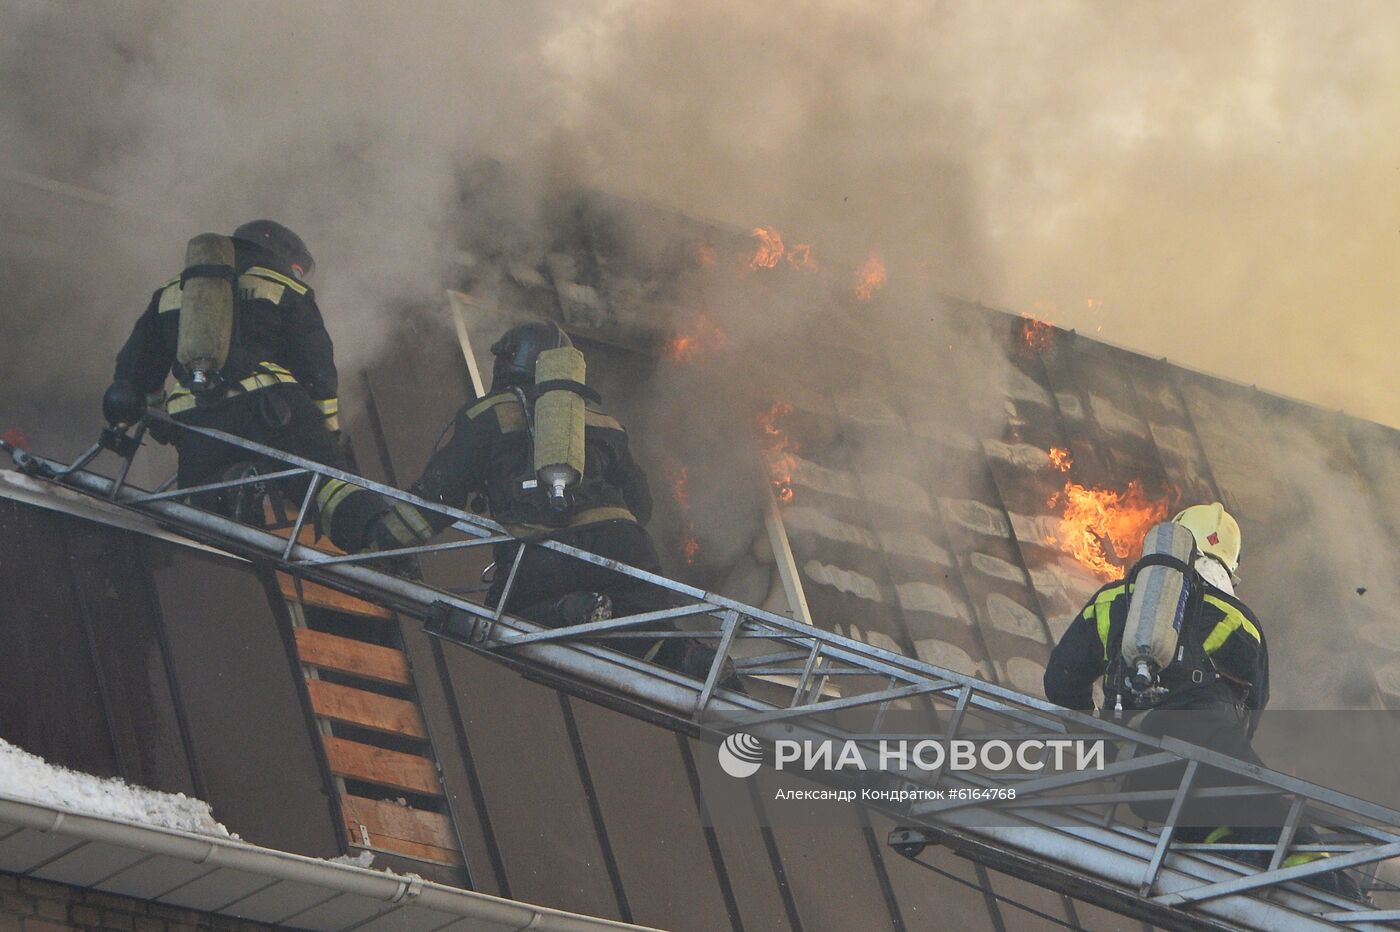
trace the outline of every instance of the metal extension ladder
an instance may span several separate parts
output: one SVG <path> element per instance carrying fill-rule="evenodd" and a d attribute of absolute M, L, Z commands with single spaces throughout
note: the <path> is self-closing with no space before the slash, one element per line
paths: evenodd
<path fill-rule="evenodd" d="M 1015 802 L 989 802 L 966 792 L 942 800 L 871 805 L 900 824 L 889 840 L 896 851 L 915 860 L 926 844 L 938 844 L 1004 872 L 1165 928 L 1271 929 L 1384 928 L 1400 923 L 1400 900 L 1379 905 L 1338 896 L 1299 882 L 1341 868 L 1373 877 L 1381 861 L 1400 856 L 1400 812 L 1169 738 L 1158 738 L 856 640 L 553 541 L 528 544 L 611 569 L 670 592 L 675 608 L 550 630 L 455 594 L 372 568 L 376 560 L 513 542 L 503 527 L 478 515 L 425 501 L 400 490 L 217 431 L 182 424 L 153 409 L 130 436 L 108 429 L 100 442 L 69 466 L 0 443 L 21 471 L 141 513 L 171 531 L 424 620 L 427 631 L 582 696 L 667 727 L 719 742 L 742 720 L 744 731 L 768 742 L 778 737 L 853 740 L 872 759 L 871 730 L 844 730 L 828 721 L 870 711 L 877 726 L 889 709 L 918 702 L 937 711 L 945 740 L 997 737 L 1103 739 L 1125 750 L 1102 770 L 1017 775 Z M 321 483 L 334 477 L 448 518 L 465 539 L 356 555 L 332 555 L 297 542 Z M 149 421 L 225 442 L 284 467 L 255 477 L 176 489 L 172 478 L 153 492 L 133 487 L 125 480 Z M 1178 816 L 1189 797 L 1272 795 L 1287 804 L 1287 820 L 1275 845 L 1236 846 L 1270 853 L 1266 868 L 1225 858 L 1229 845 L 1185 844 L 1174 838 Z M 308 482 L 287 537 L 191 506 L 184 499 L 253 482 L 271 483 Z M 708 638 L 717 654 L 703 681 L 607 648 L 610 639 L 642 636 Z M 834 772 L 829 779 L 847 789 L 854 780 L 882 789 L 913 785 L 975 791 L 998 785 L 976 773 L 941 769 L 922 778 L 872 768 L 856 777 Z M 1119 778 L 1154 768 L 1181 768 L 1174 790 L 1123 793 Z M 1163 826 L 1148 828 L 1124 813 L 1123 803 L 1146 795 L 1170 807 Z M 764 677 L 764 699 L 721 687 L 726 658 L 746 677 Z M 105 447 L 124 460 L 115 479 L 87 469 Z M 1323 844 L 1291 846 L 1300 823 L 1327 827 Z M 1326 851 L 1330 857 L 1284 868 L 1285 853 L 1300 850 Z M 1230 787 L 1193 785 L 1205 768 L 1230 775 Z M 505 605 L 525 547 L 519 547 L 500 604 Z M 687 631 L 654 631 L 653 625 L 687 618 Z M 1372 881 L 1382 899 L 1395 889 Z M 735 658 L 738 642 L 754 645 Z M 839 681 L 839 696 L 822 685 Z"/>

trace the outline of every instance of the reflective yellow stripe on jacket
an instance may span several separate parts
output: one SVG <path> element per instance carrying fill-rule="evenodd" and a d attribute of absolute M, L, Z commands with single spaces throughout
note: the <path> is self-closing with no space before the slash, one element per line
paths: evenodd
<path fill-rule="evenodd" d="M 280 306 L 286 290 L 290 290 L 299 295 L 305 295 L 310 290 L 307 286 L 293 278 L 266 267 L 254 266 L 247 269 L 238 276 L 238 294 L 245 300 L 265 300 Z M 161 284 L 159 291 L 157 313 L 166 313 L 179 311 L 182 305 L 183 291 L 178 277 Z"/>
<path fill-rule="evenodd" d="M 1237 608 L 1216 596 L 1205 594 L 1204 601 L 1225 613 L 1225 618 L 1216 624 L 1202 645 L 1206 654 L 1211 654 L 1221 648 L 1235 631 L 1242 629 L 1259 642 L 1263 641 L 1257 627 Z"/>
<path fill-rule="evenodd" d="M 1326 852 L 1296 852 L 1285 857 L 1281 862 L 1281 867 L 1290 867 L 1308 863 L 1331 856 Z M 1203 840 L 1203 844 L 1215 844 L 1223 842 L 1231 835 L 1233 830 L 1230 826 L 1219 826 L 1209 833 Z"/>
<path fill-rule="evenodd" d="M 471 421 L 494 409 L 496 413 L 498 425 L 502 435 L 526 430 L 521 404 L 512 392 L 500 392 L 488 396 L 467 409 L 466 416 Z M 585 509 L 573 515 L 565 527 L 572 528 L 618 520 L 637 523 L 637 518 L 630 509 L 622 506 L 607 505 Z M 533 524 L 509 524 L 505 526 L 514 537 L 527 537 L 557 531 L 562 528 Z M 612 417 L 597 411 L 587 410 L 585 414 L 585 426 L 608 428 L 623 431 L 622 425 Z"/>
<path fill-rule="evenodd" d="M 309 287 L 293 278 L 268 268 L 260 266 L 253 266 L 248 268 L 244 274 L 267 279 L 285 286 L 299 295 L 304 295 L 309 291 Z M 242 284 L 240 275 L 240 285 Z"/>
<path fill-rule="evenodd" d="M 333 521 L 335 512 L 338 505 L 352 494 L 358 491 L 362 491 L 359 487 L 337 478 L 333 478 L 326 481 L 316 495 L 316 500 L 320 513 L 321 520 L 324 526 L 329 526 Z"/>
<path fill-rule="evenodd" d="M 1103 648 L 1103 656 L 1106 663 L 1109 659 L 1109 648 L 1112 604 L 1127 588 L 1126 584 L 1121 584 L 1101 591 L 1095 598 L 1094 602 L 1086 608 L 1083 614 L 1084 619 L 1095 621 L 1098 635 Z"/>
<path fill-rule="evenodd" d="M 385 517 L 385 525 L 394 539 L 401 547 L 410 547 L 425 543 L 433 537 L 435 532 L 417 508 L 405 502 L 395 501 L 390 511 Z"/>
<path fill-rule="evenodd" d="M 334 397 L 320 400 L 313 399 L 313 403 L 321 413 L 329 430 L 336 431 L 340 430 L 338 418 L 338 398 Z"/>
<path fill-rule="evenodd" d="M 503 434 L 524 431 L 526 427 L 522 410 L 517 398 L 511 393 L 498 393 L 489 396 L 470 407 L 466 413 L 467 420 L 474 420 L 493 408 L 496 409 L 499 428 Z"/>
<path fill-rule="evenodd" d="M 474 420 L 489 410 L 495 409 L 501 433 L 512 433 L 525 430 L 525 425 L 519 401 L 512 393 L 498 393 L 489 396 L 470 407 L 466 413 L 467 419 Z M 626 433 L 622 424 L 610 415 L 591 409 L 585 409 L 585 426 L 603 428 Z"/>
<path fill-rule="evenodd" d="M 435 531 L 417 508 L 405 502 L 385 500 L 390 506 L 390 510 L 384 517 L 387 527 L 399 546 L 408 547 L 426 542 L 434 536 Z M 337 478 L 331 478 L 323 485 L 315 498 L 320 512 L 321 526 L 331 532 L 330 536 L 335 539 L 335 516 L 340 505 L 355 494 L 369 491 Z"/>
<path fill-rule="evenodd" d="M 258 365 L 263 371 L 257 372 L 242 380 L 230 388 L 224 397 L 235 393 L 248 392 L 278 384 L 296 384 L 297 380 L 288 370 L 274 363 L 263 362 Z M 173 414 L 194 408 L 197 404 L 193 395 L 187 388 L 179 387 L 172 391 L 166 404 L 166 413 Z"/>
<path fill-rule="evenodd" d="M 1208 655 L 1220 649 L 1235 631 L 1243 630 L 1258 642 L 1262 640 L 1259 630 L 1238 608 L 1215 596 L 1206 593 L 1205 601 L 1223 612 L 1225 616 L 1212 630 L 1203 643 L 1203 649 Z M 1084 620 L 1095 620 L 1099 638 L 1103 646 L 1105 662 L 1109 659 L 1109 646 L 1112 602 L 1125 591 L 1123 584 L 1101 591 L 1083 613 Z"/>
<path fill-rule="evenodd" d="M 584 510 L 572 516 L 566 527 L 572 528 L 618 520 L 638 523 L 635 516 L 627 507 L 605 505 Z M 526 537 L 561 530 L 559 528 L 530 524 L 510 524 L 505 527 L 515 537 Z"/>

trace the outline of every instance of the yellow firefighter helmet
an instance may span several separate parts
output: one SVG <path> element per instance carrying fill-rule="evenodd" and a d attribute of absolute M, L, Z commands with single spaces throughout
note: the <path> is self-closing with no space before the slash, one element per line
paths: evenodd
<path fill-rule="evenodd" d="M 1232 574 L 1237 570 L 1241 547 L 1241 533 L 1238 523 L 1218 501 L 1213 503 L 1190 506 L 1176 515 L 1172 520 L 1191 531 L 1201 552 L 1219 559 Z"/>

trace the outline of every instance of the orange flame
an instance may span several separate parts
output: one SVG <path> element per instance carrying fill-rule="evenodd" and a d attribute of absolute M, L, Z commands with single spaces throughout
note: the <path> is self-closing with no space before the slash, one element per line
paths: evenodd
<path fill-rule="evenodd" d="M 665 356 L 670 359 L 678 361 L 686 359 L 698 349 L 698 343 L 694 337 L 687 335 L 682 335 L 669 342 L 663 350 Z"/>
<path fill-rule="evenodd" d="M 1090 488 L 1068 480 L 1062 490 L 1051 495 L 1047 503 L 1052 509 L 1063 503 L 1057 534 L 1045 537 L 1045 543 L 1057 546 L 1102 579 L 1111 580 L 1122 576 L 1125 565 L 1139 552 L 1147 531 L 1167 518 L 1169 508 L 1168 500 L 1150 498 L 1137 480 L 1131 480 L 1123 493 L 1108 489 Z M 1112 556 L 1105 548 L 1105 541 L 1111 546 Z"/>
<path fill-rule="evenodd" d="M 751 269 L 768 268 L 774 268 L 784 256 L 785 249 L 781 235 L 777 231 L 764 228 L 755 227 L 751 235 L 759 239 L 759 244 L 756 251 L 749 264 Z"/>
<path fill-rule="evenodd" d="M 786 246 L 778 230 L 758 227 L 753 229 L 752 235 L 759 239 L 759 245 L 749 263 L 750 269 L 775 268 L 784 259 L 794 268 L 807 273 L 820 272 L 820 266 L 814 258 L 812 244 L 797 244 Z"/>
<path fill-rule="evenodd" d="M 786 258 L 790 265 L 805 272 L 818 272 L 820 268 L 813 255 L 813 247 L 809 244 L 797 244 L 790 247 L 787 252 Z"/>
<path fill-rule="evenodd" d="M 682 545 L 682 549 L 687 565 L 693 565 L 700 550 L 700 545 L 695 536 L 695 526 L 690 517 L 690 502 L 688 490 L 688 467 L 673 461 L 665 463 L 664 472 L 672 490 L 672 494 L 684 517 L 684 529 L 685 539 Z"/>
<path fill-rule="evenodd" d="M 1048 452 L 1048 456 L 1051 466 L 1059 472 L 1067 472 L 1072 468 L 1073 464 L 1072 456 L 1067 448 L 1059 447 L 1052 447 Z"/>
<path fill-rule="evenodd" d="M 801 448 L 778 423 L 778 419 L 793 413 L 793 405 L 776 400 L 767 411 L 758 415 L 757 422 L 760 429 L 761 450 L 770 482 L 777 500 L 782 504 L 790 503 L 794 499 L 793 476 L 797 466 L 796 452 Z"/>
<path fill-rule="evenodd" d="M 699 354 L 721 348 L 728 343 L 728 336 L 708 315 L 699 314 L 692 323 L 691 332 L 680 335 L 668 342 L 663 348 L 664 356 L 673 361 L 684 362 L 693 361 Z"/>
<path fill-rule="evenodd" d="M 1020 337 L 1023 349 L 1033 353 L 1046 351 L 1054 347 L 1055 340 L 1054 323 L 1051 315 L 1057 313 L 1057 306 L 1052 302 L 1044 302 L 1037 300 L 1031 303 L 1031 312 L 1021 312 Z"/>
<path fill-rule="evenodd" d="M 873 251 L 870 256 L 857 272 L 856 277 L 855 293 L 858 301 L 863 302 L 869 301 L 877 291 L 886 283 L 887 273 L 884 263 Z"/>
<path fill-rule="evenodd" d="M 667 477 L 672 487 L 673 496 L 679 507 L 684 511 L 688 512 L 690 507 L 687 485 L 688 481 L 688 466 L 677 466 L 673 464 L 667 470 Z"/>
<path fill-rule="evenodd" d="M 1052 348 L 1054 344 L 1055 336 L 1052 323 L 1048 321 L 1039 319 L 1028 314 L 1022 314 L 1020 339 L 1025 349 L 1031 352 L 1044 352 Z"/>

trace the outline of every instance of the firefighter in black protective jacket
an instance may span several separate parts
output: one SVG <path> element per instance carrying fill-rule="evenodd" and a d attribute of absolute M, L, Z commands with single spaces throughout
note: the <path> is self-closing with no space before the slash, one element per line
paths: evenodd
<path fill-rule="evenodd" d="M 1192 566 L 1204 588 L 1199 610 L 1187 616 L 1177 642 L 1185 653 L 1162 673 L 1167 694 L 1153 708 L 1227 709 L 1243 738 L 1251 737 L 1268 699 L 1268 657 L 1262 627 L 1247 606 L 1234 596 L 1231 575 L 1238 564 L 1239 526 L 1219 503 L 1188 508 L 1173 519 L 1193 532 L 1199 553 Z M 1044 681 L 1047 698 L 1059 705 L 1082 711 L 1093 711 L 1093 684 L 1110 672 L 1119 651 L 1128 611 L 1130 588 L 1127 580 L 1119 580 L 1102 587 L 1076 617 L 1052 653 Z M 1105 708 L 1111 711 L 1123 701 L 1128 712 L 1147 710 L 1135 705 L 1136 693 L 1117 689 L 1111 675 L 1104 682 Z"/>
<path fill-rule="evenodd" d="M 1201 596 L 1191 600 L 1177 636 L 1175 659 L 1160 672 L 1159 690 L 1145 695 L 1128 686 L 1129 671 L 1119 655 L 1133 587 L 1127 578 L 1102 587 L 1075 618 L 1051 654 L 1044 679 L 1045 697 L 1058 705 L 1085 712 L 1093 712 L 1093 685 L 1103 679 L 1103 714 L 1127 721 L 1146 712 L 1137 726 L 1149 735 L 1174 737 L 1252 764 L 1264 765 L 1250 744 L 1269 695 L 1268 650 L 1262 624 L 1234 594 L 1233 579 L 1240 555 L 1240 527 L 1220 503 L 1188 507 L 1172 520 L 1190 530 L 1196 542 L 1190 584 Z M 1180 818 L 1176 839 L 1187 843 L 1264 844 L 1276 842 L 1287 812 L 1278 797 L 1232 798 L 1189 801 Z M 1133 791 L 1176 789 L 1184 766 L 1153 769 L 1130 775 L 1124 788 Z M 1163 821 L 1169 802 L 1133 803 L 1131 809 L 1146 820 Z M 1332 872 L 1313 881 L 1339 892 L 1356 893 L 1349 881 Z M 1195 788 L 1228 783 L 1226 774 L 1206 768 L 1196 779 Z M 1315 851 L 1289 854 L 1282 866 L 1305 863 L 1326 856 Z M 1302 825 L 1295 836 L 1295 845 L 1316 842 L 1316 833 Z M 1241 860 L 1267 862 L 1270 852 L 1231 855 Z"/>
<path fill-rule="evenodd" d="M 486 397 L 461 409 L 454 418 L 450 440 L 434 452 L 423 473 L 409 490 L 421 498 L 463 509 L 473 495 L 484 497 L 491 516 L 520 538 L 544 537 L 659 575 L 661 563 L 645 525 L 652 515 L 652 502 L 647 477 L 630 452 L 627 432 L 617 420 L 591 405 L 585 411 L 585 471 L 572 493 L 572 504 L 563 516 L 551 511 L 546 492 L 532 468 L 532 427 L 526 406 L 533 403 L 536 360 L 543 351 L 571 345 L 568 336 L 553 322 L 534 322 L 513 327 L 490 348 L 495 357 L 492 386 Z M 666 609 L 672 605 L 668 592 L 625 575 L 537 546 L 527 546 L 505 609 L 549 627 Z M 348 552 L 404 547 L 422 543 L 452 522 L 449 518 L 391 501 L 334 479 L 317 494 L 324 528 L 335 544 Z M 714 656 L 713 649 L 695 640 L 630 638 L 607 641 L 610 646 L 680 671 L 703 676 Z M 486 600 L 492 607 L 498 604 L 519 544 L 496 545 L 496 571 Z M 736 689 L 738 681 L 727 675 L 725 685 Z"/>
<path fill-rule="evenodd" d="M 177 421 L 215 429 L 329 465 L 343 466 L 339 440 L 337 376 L 332 343 L 309 284 L 315 263 L 301 239 L 288 228 L 264 219 L 239 226 L 232 236 L 235 260 L 234 316 L 227 357 L 212 389 L 195 393 L 176 358 L 181 323 L 182 281 L 178 277 L 159 286 L 117 357 L 115 380 L 103 401 L 108 422 L 125 426 L 139 419 L 143 406 L 162 406 Z M 172 437 L 179 454 L 178 484 L 184 488 L 258 471 L 265 472 L 286 467 L 270 464 L 259 466 L 245 450 L 188 432 L 176 431 Z M 249 501 L 248 497 L 230 495 L 221 507 L 231 513 L 240 511 L 234 500 Z M 173 368 L 178 383 L 167 397 L 163 387 Z"/>

